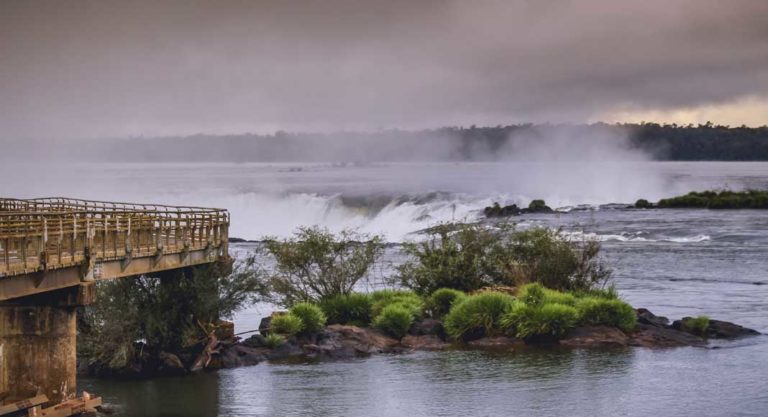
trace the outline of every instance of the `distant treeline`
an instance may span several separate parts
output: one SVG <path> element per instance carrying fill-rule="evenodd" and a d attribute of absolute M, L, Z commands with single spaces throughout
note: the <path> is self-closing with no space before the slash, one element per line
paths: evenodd
<path fill-rule="evenodd" d="M 90 141 L 84 146 L 76 146 L 71 142 L 46 145 L 46 156 L 72 157 L 106 161 L 197 161 L 220 162 L 279 161 L 434 161 L 471 160 L 482 161 L 503 159 L 514 156 L 519 143 L 539 143 L 547 147 L 561 146 L 564 141 L 579 141 L 588 146 L 604 146 L 613 141 L 623 147 L 641 150 L 658 160 L 714 160 L 733 161 L 768 160 L 768 126 L 756 127 L 731 127 L 710 124 L 686 125 L 645 123 L 641 124 L 614 124 L 596 123 L 575 125 L 527 124 L 489 127 L 447 127 L 420 131 L 389 130 L 370 132 L 344 132 L 323 134 L 278 132 L 270 135 L 249 134 L 229 135 L 197 135 L 178 137 L 138 138 Z"/>

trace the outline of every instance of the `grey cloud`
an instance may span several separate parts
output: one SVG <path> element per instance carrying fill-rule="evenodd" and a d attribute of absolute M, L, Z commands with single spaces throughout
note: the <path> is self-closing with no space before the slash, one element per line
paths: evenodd
<path fill-rule="evenodd" d="M 111 1 L 99 0 L 45 1 L 5 0 L 0 3 L 0 141 L 31 138 L 56 138 L 288 130 L 376 129 L 382 127 L 418 128 L 449 124 L 580 121 L 622 105 L 660 107 L 687 106 L 724 101 L 749 94 L 768 95 L 768 3 L 763 0 L 648 0 L 640 2 L 590 1 L 337 1 Z"/>

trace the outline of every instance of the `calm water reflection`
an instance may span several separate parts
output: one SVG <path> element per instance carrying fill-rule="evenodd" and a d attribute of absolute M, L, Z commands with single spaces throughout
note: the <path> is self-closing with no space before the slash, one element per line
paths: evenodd
<path fill-rule="evenodd" d="M 81 381 L 82 388 L 104 394 L 107 401 L 120 404 L 119 415 L 130 416 L 374 416 L 406 415 L 411 416 L 489 416 L 508 415 L 531 416 L 764 416 L 768 411 L 768 394 L 763 387 L 768 370 L 768 346 L 762 337 L 740 345 L 727 345 L 721 349 L 688 348 L 669 350 L 626 349 L 605 351 L 563 350 L 509 354 L 463 351 L 435 353 L 422 352 L 396 356 L 380 356 L 362 360 L 295 364 L 268 364 L 181 379 L 172 378 L 141 382 Z"/>

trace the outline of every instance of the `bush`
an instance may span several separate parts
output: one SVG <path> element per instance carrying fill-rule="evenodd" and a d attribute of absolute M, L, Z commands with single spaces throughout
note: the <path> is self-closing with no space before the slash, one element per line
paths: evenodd
<path fill-rule="evenodd" d="M 519 337 L 527 341 L 538 340 L 558 340 L 577 324 L 579 317 L 578 312 L 575 307 L 554 303 L 539 305 L 533 305 L 517 302 L 503 317 L 500 323 L 503 328 L 513 332 Z"/>
<path fill-rule="evenodd" d="M 564 238 L 560 231 L 543 228 L 533 228 L 524 231 L 520 231 L 513 234 L 509 251 L 513 253 L 517 270 L 516 278 L 518 283 L 538 282 L 548 288 L 567 291 L 587 290 L 604 286 L 610 276 L 611 271 L 604 266 L 598 257 L 600 249 L 600 242 L 589 240 L 580 242 L 573 242 Z"/>
<path fill-rule="evenodd" d="M 634 205 L 635 208 L 642 209 L 646 209 L 653 208 L 653 206 L 648 200 L 644 199 L 638 199 Z"/>
<path fill-rule="evenodd" d="M 293 238 L 280 241 L 269 238 L 265 243 L 265 250 L 274 257 L 276 262 L 276 270 L 270 281 L 270 289 L 275 297 L 275 302 L 285 306 L 290 306 L 298 302 L 315 302 L 339 295 L 351 293 L 355 285 L 368 274 L 369 269 L 383 252 L 382 239 L 378 236 L 371 237 L 354 233 L 350 231 L 343 231 L 338 236 L 320 228 L 300 228 Z"/>
<path fill-rule="evenodd" d="M 404 335 L 405 336 L 413 323 L 414 317 L 411 311 L 407 306 L 400 304 L 394 304 L 384 307 L 373 323 L 375 327 L 392 336 L 400 340 Z"/>
<path fill-rule="evenodd" d="M 321 301 L 320 306 L 327 318 L 328 324 L 352 324 L 360 326 L 367 326 L 371 320 L 372 298 L 367 294 L 355 293 L 338 295 Z"/>
<path fill-rule="evenodd" d="M 589 297 L 578 300 L 577 305 L 581 324 L 588 325 L 602 325 L 619 328 L 626 331 L 630 331 L 636 327 L 637 319 L 635 310 L 629 304 L 617 299 L 609 299 Z"/>
<path fill-rule="evenodd" d="M 576 304 L 576 297 L 571 294 L 549 289 L 538 283 L 530 283 L 521 287 L 518 292 L 518 299 L 525 304 L 532 306 L 539 306 L 552 303 L 573 306 Z"/>
<path fill-rule="evenodd" d="M 127 365 L 139 353 L 134 350 L 136 340 L 144 340 L 152 350 L 179 353 L 199 343 L 221 319 L 231 318 L 234 313 L 256 301 L 262 301 L 267 295 L 267 274 L 260 267 L 254 255 L 235 264 L 234 271 L 229 271 L 220 264 L 164 272 L 136 278 L 102 281 L 95 283 L 98 302 L 78 310 L 78 356 L 88 362 L 118 369 Z"/>
<path fill-rule="evenodd" d="M 381 290 L 371 293 L 370 297 L 373 302 L 371 310 L 371 317 L 375 318 L 381 313 L 384 308 L 390 305 L 397 304 L 402 306 L 410 311 L 413 316 L 417 318 L 421 316 L 424 308 L 422 299 L 412 291 Z"/>
<path fill-rule="evenodd" d="M 454 225 L 448 224 L 437 227 L 430 231 L 430 238 L 423 242 L 404 244 L 404 252 L 412 258 L 398 267 L 398 277 L 400 284 L 422 295 L 430 294 L 440 288 L 450 288 L 468 292 L 495 285 L 513 286 L 531 282 L 540 282 L 546 287 L 559 290 L 582 291 L 602 287 L 608 280 L 610 272 L 599 259 L 600 243 L 595 241 L 572 242 L 564 238 L 560 232 L 542 228 L 535 228 L 517 232 L 504 224 L 497 232 L 482 225 Z"/>
<path fill-rule="evenodd" d="M 282 335 L 274 333 L 271 333 L 266 336 L 266 346 L 272 349 L 279 347 L 286 343 L 285 339 Z"/>
<path fill-rule="evenodd" d="M 695 318 L 683 319 L 682 324 L 682 330 L 694 334 L 701 336 L 705 336 L 709 327 L 710 321 L 709 317 L 705 316 L 699 316 Z"/>
<path fill-rule="evenodd" d="M 479 294 L 466 297 L 454 304 L 450 311 L 445 317 L 444 324 L 447 334 L 456 339 L 463 340 L 469 340 L 484 336 L 491 336 L 500 332 L 499 319 L 513 306 L 514 298 L 507 294 L 496 292 L 484 292 Z"/>
<path fill-rule="evenodd" d="M 449 312 L 453 304 L 464 298 L 466 294 L 458 290 L 447 288 L 440 288 L 431 294 L 427 300 L 426 306 L 433 318 L 441 318 Z"/>
<path fill-rule="evenodd" d="M 297 303 L 290 309 L 290 313 L 294 316 L 300 318 L 302 325 L 300 333 L 308 334 L 315 333 L 323 329 L 327 320 L 326 316 L 323 312 L 321 308 L 314 304 L 310 303 Z"/>
<path fill-rule="evenodd" d="M 275 316 L 272 317 L 270 324 L 270 333 L 276 333 L 289 336 L 295 335 L 301 331 L 303 324 L 301 318 L 289 313 Z"/>

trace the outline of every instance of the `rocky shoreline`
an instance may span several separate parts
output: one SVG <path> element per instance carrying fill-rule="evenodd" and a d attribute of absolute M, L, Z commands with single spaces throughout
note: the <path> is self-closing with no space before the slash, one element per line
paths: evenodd
<path fill-rule="evenodd" d="M 722 339 L 731 340 L 762 334 L 757 331 L 724 321 L 710 320 L 705 334 L 699 335 L 687 330 L 686 322 L 695 319 L 688 317 L 670 323 L 668 318 L 655 315 L 647 309 L 636 309 L 638 323 L 636 329 L 630 332 L 607 326 L 584 326 L 574 328 L 559 341 L 534 341 L 498 335 L 485 335 L 459 343 L 450 340 L 446 335 L 441 320 L 425 319 L 415 323 L 406 335 L 400 341 L 372 328 L 337 324 L 327 326 L 321 331 L 310 335 L 290 337 L 280 346 L 270 348 L 264 335 L 257 334 L 243 340 L 233 336 L 216 341 L 207 358 L 202 369 L 210 371 L 256 365 L 266 361 L 272 361 L 320 359 L 340 360 L 364 357 L 377 354 L 395 354 L 416 351 L 440 351 L 454 349 L 480 349 L 504 351 L 513 351 L 558 346 L 566 348 L 583 348 L 588 349 L 605 348 L 640 347 L 646 348 L 707 347 L 710 340 Z M 95 376 L 125 378 L 141 378 L 190 374 L 193 363 L 188 356 L 162 352 L 154 354 L 148 353 L 125 369 L 109 371 L 85 365 L 80 366 L 80 374 Z M 262 322 L 262 333 L 268 333 L 269 317 Z"/>

